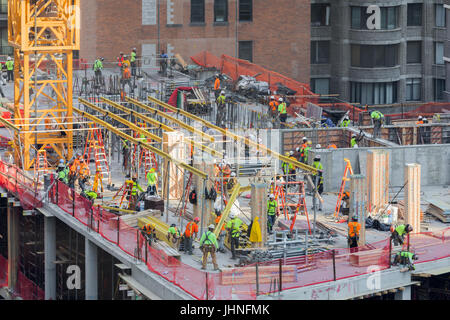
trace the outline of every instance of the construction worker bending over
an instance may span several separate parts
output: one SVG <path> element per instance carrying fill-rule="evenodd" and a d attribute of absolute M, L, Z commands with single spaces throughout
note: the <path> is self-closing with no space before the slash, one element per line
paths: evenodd
<path fill-rule="evenodd" d="M 239 245 L 240 232 L 241 232 L 240 228 L 243 222 L 239 218 L 235 216 L 234 212 L 230 213 L 230 221 L 228 221 L 226 228 L 230 233 L 230 241 L 231 245 L 232 259 L 236 259 L 236 255 L 235 250 L 238 249 Z"/>
<path fill-rule="evenodd" d="M 345 116 L 344 120 L 341 122 L 340 127 L 349 127 L 350 124 L 350 120 L 348 116 Z"/>
<path fill-rule="evenodd" d="M 68 181 L 69 169 L 65 166 L 64 161 L 63 159 L 60 159 L 60 161 L 58 165 L 56 173 L 57 173 L 57 179 L 62 182 L 66 184 L 68 184 Z"/>
<path fill-rule="evenodd" d="M 217 109 L 217 113 L 216 122 L 217 126 L 221 126 L 224 125 L 226 112 L 225 97 L 225 92 L 223 91 L 222 90 L 219 96 L 216 100 Z"/>
<path fill-rule="evenodd" d="M 91 191 L 86 190 L 82 192 L 82 196 L 83 195 L 89 200 L 93 203 L 94 203 L 95 199 L 97 199 L 98 196 L 96 192 L 92 190 L 93 191 Z"/>
<path fill-rule="evenodd" d="M 394 259 L 393 264 L 394 266 L 399 264 L 403 265 L 409 269 L 407 270 L 415 270 L 414 261 L 414 260 L 418 260 L 418 257 L 414 253 L 406 251 L 402 251 L 397 253 Z"/>
<path fill-rule="evenodd" d="M 323 166 L 320 162 L 320 155 L 316 155 L 313 161 L 313 167 L 317 169 L 318 170 L 318 174 L 313 174 L 313 181 L 315 186 L 315 190 L 313 190 L 313 209 L 316 208 L 316 204 L 317 200 L 315 196 L 316 189 L 320 196 L 321 195 L 323 191 Z M 319 211 L 322 211 L 322 203 L 323 202 L 319 201 Z"/>
<path fill-rule="evenodd" d="M 219 242 L 218 251 L 224 253 L 225 251 L 224 242 L 226 234 L 225 225 L 225 223 L 223 223 L 219 234 L 218 241 Z M 216 227 L 219 223 L 221 218 L 221 212 L 219 208 L 216 208 L 215 211 L 216 216 L 215 221 Z"/>
<path fill-rule="evenodd" d="M 198 223 L 200 220 L 200 218 L 195 216 L 194 221 L 189 222 L 186 227 L 184 234 L 184 250 L 186 254 L 192 255 L 192 245 L 194 238 L 197 238 L 198 233 L 199 229 L 198 227 Z"/>
<path fill-rule="evenodd" d="M 156 193 L 157 173 L 156 175 L 155 168 L 152 168 L 148 171 L 147 176 L 147 183 L 148 181 L 147 193 L 150 195 L 155 195 Z"/>
<path fill-rule="evenodd" d="M 285 128 L 285 124 L 287 119 L 287 106 L 285 102 L 284 103 L 283 98 L 279 98 L 280 105 L 279 103 L 278 108 L 279 116 L 281 124 L 281 128 Z"/>
<path fill-rule="evenodd" d="M 373 137 L 376 138 L 379 136 L 380 130 L 384 119 L 384 115 L 380 112 L 376 110 L 372 112 L 371 113 L 371 117 L 373 121 L 374 126 Z"/>
<path fill-rule="evenodd" d="M 405 235 L 413 231 L 413 227 L 411 225 L 407 224 L 401 224 L 394 229 L 391 234 L 391 240 L 393 241 L 394 245 L 395 246 L 399 245 L 403 245 Z"/>
<path fill-rule="evenodd" d="M 173 243 L 177 243 L 181 237 L 180 231 L 177 228 L 175 224 L 171 224 L 171 225 L 168 230 L 167 239 Z"/>
<path fill-rule="evenodd" d="M 268 220 L 267 222 L 268 232 L 271 233 L 275 222 L 277 207 L 277 202 L 275 199 L 275 198 L 274 194 L 270 194 L 269 199 L 267 202 L 267 208 Z"/>
<path fill-rule="evenodd" d="M 137 177 L 135 175 L 132 179 L 133 184 L 132 186 L 130 199 L 129 206 L 129 210 L 133 210 L 134 211 L 136 210 L 137 200 L 139 195 L 138 194 L 138 190 L 142 192 L 144 192 L 144 191 L 137 181 Z"/>
<path fill-rule="evenodd" d="M 357 250 L 359 238 L 360 233 L 361 225 L 358 221 L 358 218 L 354 215 L 351 220 L 352 221 L 348 223 L 348 243 L 350 250 L 351 253 L 359 251 Z"/>
<path fill-rule="evenodd" d="M 154 224 L 148 223 L 142 227 L 141 231 L 143 235 L 147 240 L 150 245 L 151 245 L 152 241 L 155 241 L 156 243 L 156 229 Z"/>
<path fill-rule="evenodd" d="M 200 247 L 203 253 L 202 262 L 202 270 L 205 270 L 207 262 L 208 254 L 209 253 L 211 254 L 212 260 L 214 266 L 214 270 L 219 270 L 218 265 L 216 260 L 216 256 L 215 252 L 217 251 L 218 247 L 218 245 L 216 237 L 213 231 L 214 231 L 214 225 L 213 224 L 209 225 L 208 230 L 204 232 L 200 240 Z"/>
<path fill-rule="evenodd" d="M 78 175 L 78 181 L 79 185 L 82 190 L 82 192 L 84 192 L 86 188 L 86 184 L 88 183 L 90 176 L 90 171 L 86 160 L 82 158 L 80 160 L 80 169 Z"/>

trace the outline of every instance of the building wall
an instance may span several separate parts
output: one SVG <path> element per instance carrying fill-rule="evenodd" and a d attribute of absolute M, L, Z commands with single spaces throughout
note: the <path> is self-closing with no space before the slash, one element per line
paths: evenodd
<path fill-rule="evenodd" d="M 433 79 L 445 79 L 445 65 L 435 65 L 434 56 L 434 41 L 443 42 L 446 38 L 446 27 L 435 27 L 435 4 L 442 4 L 443 0 L 432 0 L 428 1 L 418 0 L 409 1 L 405 0 L 379 0 L 375 1 L 359 0 L 312 0 L 312 4 L 330 4 L 330 26 L 311 27 L 311 41 L 330 41 L 330 55 L 329 64 L 311 64 L 311 78 L 330 78 L 330 93 L 339 95 L 342 100 L 351 101 L 351 82 L 374 83 L 398 81 L 397 102 L 406 102 L 406 78 L 421 78 L 421 101 L 434 101 L 434 86 Z M 359 30 L 351 28 L 351 6 L 367 6 L 370 5 L 378 5 L 382 7 L 399 6 L 398 27 L 391 30 Z M 370 45 L 398 45 L 398 65 L 391 67 L 364 68 L 351 66 L 351 44 Z M 407 3 L 423 3 L 422 14 L 422 26 L 407 26 Z M 407 64 L 407 41 L 422 41 L 422 62 L 418 64 Z"/>
<path fill-rule="evenodd" d="M 445 60 L 446 82 L 445 101 L 450 102 L 450 28 L 448 27 L 447 28 L 446 33 L 444 58 Z M 450 26 L 450 0 L 444 0 L 444 4 L 446 9 L 446 22 L 447 26 L 449 26 Z"/>
<path fill-rule="evenodd" d="M 205 0 L 205 23 L 197 24 L 190 23 L 190 0 L 151 0 L 129 1 L 124 8 L 122 0 L 97 0 L 95 1 L 82 1 L 82 35 L 80 57 L 92 61 L 97 56 L 101 56 L 108 60 L 114 60 L 120 52 L 129 53 L 134 46 L 138 49 L 138 56 L 145 49 L 144 55 L 156 54 L 163 50 L 171 54 L 179 53 L 187 63 L 191 63 L 190 56 L 207 49 L 216 55 L 226 54 L 235 57 L 238 52 L 238 41 L 253 41 L 253 62 L 303 82 L 309 83 L 310 35 L 310 0 L 253 0 L 253 22 L 236 22 L 236 0 L 228 0 L 228 22 L 214 23 L 214 0 Z M 147 25 L 143 25 L 143 8 L 145 15 Z"/>

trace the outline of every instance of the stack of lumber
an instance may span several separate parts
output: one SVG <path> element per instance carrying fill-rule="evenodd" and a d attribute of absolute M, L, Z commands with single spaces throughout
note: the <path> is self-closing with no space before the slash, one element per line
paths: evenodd
<path fill-rule="evenodd" d="M 176 266 L 180 265 L 180 253 L 166 243 L 162 241 L 155 241 L 157 242 L 152 242 L 152 248 L 155 249 L 158 259 L 162 262 L 167 266 Z"/>
<path fill-rule="evenodd" d="M 243 267 L 241 268 L 226 268 L 222 269 L 221 274 L 221 285 L 227 285 L 254 284 L 256 283 L 256 267 Z M 275 279 L 279 280 L 279 266 L 258 266 L 258 281 L 260 284 L 265 283 L 269 283 Z M 295 265 L 282 265 L 282 283 L 291 282 L 295 282 L 297 279 L 297 270 Z"/>
<path fill-rule="evenodd" d="M 366 172 L 367 180 L 367 199 L 369 212 L 377 212 L 387 204 L 389 200 L 389 153 L 384 150 L 369 150 L 367 156 L 367 168 Z"/>
<path fill-rule="evenodd" d="M 440 220 L 445 223 L 449 223 L 450 221 L 450 204 L 449 200 L 445 199 L 431 199 L 433 200 L 428 200 L 429 204 L 428 209 L 427 207 L 426 213 L 428 213 L 432 215 Z"/>
<path fill-rule="evenodd" d="M 354 266 L 361 267 L 365 267 L 378 264 L 380 259 L 384 256 L 388 256 L 384 249 L 379 248 L 381 249 L 375 249 L 371 250 L 361 251 L 350 254 L 350 264 Z M 393 246 L 392 251 L 392 256 L 401 250 L 401 248 L 394 248 Z"/>
<path fill-rule="evenodd" d="M 140 228 L 149 223 L 153 224 L 155 227 L 155 231 L 157 239 L 158 239 L 165 242 L 166 243 L 171 247 L 175 249 L 178 249 L 178 240 L 175 244 L 167 239 L 168 229 L 169 229 L 169 225 L 152 216 L 146 215 L 148 216 L 138 218 L 137 226 Z"/>
<path fill-rule="evenodd" d="M 157 217 L 161 214 L 159 210 L 144 210 L 146 211 L 142 211 L 135 214 L 130 214 L 122 215 L 120 219 L 121 219 L 121 221 L 132 227 L 137 227 L 138 225 L 138 219 L 141 218 L 149 216 Z"/>
<path fill-rule="evenodd" d="M 421 166 L 418 164 L 406 164 L 404 177 L 405 181 L 405 218 L 404 216 L 405 223 L 409 224 L 412 226 L 415 233 L 421 231 L 421 227 L 420 192 L 421 181 L 420 177 L 421 173 Z"/>

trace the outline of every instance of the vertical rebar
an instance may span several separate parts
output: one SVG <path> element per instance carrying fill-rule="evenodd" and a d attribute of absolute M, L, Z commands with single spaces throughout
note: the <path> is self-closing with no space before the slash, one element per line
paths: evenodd
<path fill-rule="evenodd" d="M 282 290 L 282 259 L 279 259 L 279 292 L 283 291 Z"/>
<path fill-rule="evenodd" d="M 335 256 L 335 249 L 333 249 L 332 252 L 333 268 L 333 278 L 335 282 L 336 280 L 336 271 Z"/>
<path fill-rule="evenodd" d="M 258 264 L 257 262 L 255 266 L 256 280 L 256 296 L 260 295 L 259 294 L 259 275 Z"/>

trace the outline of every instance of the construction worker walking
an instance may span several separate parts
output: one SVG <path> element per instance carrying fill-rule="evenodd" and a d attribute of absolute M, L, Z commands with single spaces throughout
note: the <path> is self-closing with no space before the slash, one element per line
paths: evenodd
<path fill-rule="evenodd" d="M 300 157 L 299 162 L 304 163 L 305 163 L 305 151 L 308 145 L 308 141 L 307 137 L 303 137 L 302 140 L 303 142 L 300 148 Z"/>
<path fill-rule="evenodd" d="M 285 128 L 285 124 L 287 119 L 287 107 L 286 102 L 283 101 L 283 98 L 279 98 L 279 102 L 278 108 L 279 116 L 281 124 L 281 128 Z"/>
<path fill-rule="evenodd" d="M 358 251 L 357 247 L 358 247 L 359 236 L 360 234 L 361 224 L 358 222 L 358 218 L 354 215 L 351 220 L 352 221 L 348 223 L 348 243 L 350 250 L 351 253 L 356 252 Z"/>
<path fill-rule="evenodd" d="M 192 255 L 192 247 L 193 239 L 197 237 L 199 229 L 198 226 L 199 221 L 200 223 L 200 218 L 195 216 L 194 221 L 189 222 L 186 226 L 186 228 L 184 234 L 184 252 L 190 255 Z"/>
<path fill-rule="evenodd" d="M 95 75 L 95 81 L 97 85 L 100 85 L 102 81 L 102 74 L 103 64 L 104 58 L 98 57 L 95 61 L 93 67 L 93 68 Z"/>
<path fill-rule="evenodd" d="M 239 245 L 239 240 L 241 231 L 240 228 L 243 222 L 239 218 L 235 216 L 234 212 L 230 213 L 230 221 L 228 221 L 226 228 L 230 233 L 231 250 L 232 254 L 232 259 L 236 259 L 236 254 L 235 250 L 238 249 Z"/>
<path fill-rule="evenodd" d="M 224 242 L 226 234 L 225 225 L 225 223 L 223 223 L 219 234 L 218 240 L 219 244 L 218 251 L 224 253 L 225 251 Z M 218 208 L 216 208 L 215 211 L 216 216 L 215 221 L 216 227 L 219 223 L 221 218 L 221 210 Z"/>
<path fill-rule="evenodd" d="M 225 103 L 225 93 L 226 92 L 222 91 L 221 92 L 217 99 L 216 98 L 217 111 L 216 124 L 217 126 L 221 126 L 224 125 L 225 119 L 226 104 Z"/>
<path fill-rule="evenodd" d="M 147 187 L 147 193 L 150 195 L 155 195 L 157 190 L 156 191 L 157 175 L 155 171 L 155 168 L 151 168 L 148 172 L 146 177 L 147 179 L 148 186 Z"/>
<path fill-rule="evenodd" d="M 274 194 L 270 194 L 269 196 L 269 200 L 267 202 L 267 212 L 268 218 L 267 225 L 269 234 L 270 233 L 272 233 L 272 230 L 275 223 L 276 213 L 277 209 L 277 205 L 278 205 L 276 200 Z"/>
<path fill-rule="evenodd" d="M 14 81 L 14 62 L 11 57 L 8 56 L 7 60 L 5 64 L 7 69 L 7 81 Z"/>
<path fill-rule="evenodd" d="M 315 186 L 315 190 L 313 190 L 313 209 L 316 208 L 316 204 L 317 200 L 315 196 L 315 192 L 317 191 L 319 195 L 321 195 L 323 191 L 323 166 L 320 162 L 321 157 L 320 155 L 316 155 L 313 161 L 313 167 L 317 169 L 318 173 L 313 174 L 313 181 Z M 319 201 L 319 211 L 322 211 L 322 203 L 323 202 Z"/>
<path fill-rule="evenodd" d="M 401 224 L 394 229 L 392 230 L 391 237 L 390 237 L 394 244 L 394 246 L 401 245 L 403 245 L 405 235 L 408 234 L 413 231 L 413 227 L 411 225 L 407 224 Z"/>
<path fill-rule="evenodd" d="M 373 121 L 374 127 L 373 136 L 374 138 L 378 138 L 382 124 L 384 119 L 384 115 L 380 112 L 376 110 L 371 112 L 371 117 Z"/>
<path fill-rule="evenodd" d="M 218 245 L 216 237 L 213 231 L 214 231 L 214 225 L 212 224 L 208 226 L 208 230 L 204 232 L 200 240 L 200 247 L 203 253 L 202 262 L 202 270 L 205 270 L 207 262 L 208 254 L 211 254 L 212 260 L 214 266 L 214 270 L 219 270 L 218 265 L 216 260 L 216 256 L 215 252 L 217 251 L 218 247 Z"/>

